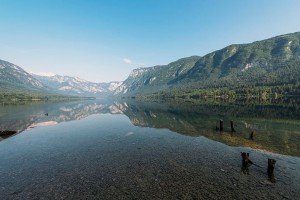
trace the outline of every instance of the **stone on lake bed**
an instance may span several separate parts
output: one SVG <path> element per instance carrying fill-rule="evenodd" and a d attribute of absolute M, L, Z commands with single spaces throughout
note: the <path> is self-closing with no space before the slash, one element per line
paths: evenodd
<path fill-rule="evenodd" d="M 16 133 L 17 133 L 17 131 L 3 130 L 5 131 L 0 131 L 0 136 L 7 136 L 12 135 Z"/>

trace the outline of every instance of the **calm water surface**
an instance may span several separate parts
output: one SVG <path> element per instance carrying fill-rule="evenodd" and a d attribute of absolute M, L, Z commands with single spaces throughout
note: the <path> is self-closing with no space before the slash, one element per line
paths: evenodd
<path fill-rule="evenodd" d="M 0 199 L 168 199 L 298 199 L 300 195 L 300 156 L 299 152 L 300 136 L 299 107 L 292 105 L 277 106 L 271 105 L 206 104 L 204 105 L 163 103 L 92 101 L 77 102 L 45 103 L 26 103 L 22 105 L 0 105 L 0 130 L 14 130 L 18 133 L 9 137 L 4 135 L 0 144 Z M 244 174 L 241 170 L 241 151 L 249 152 L 251 160 L 258 165 L 249 167 L 249 174 Z M 276 159 L 275 174 L 276 183 L 269 180 L 266 171 L 268 158 Z M 215 130 L 216 122 L 220 119 L 224 119 L 225 131 L 221 133 Z M 234 121 L 236 132 L 230 133 L 230 120 Z M 249 140 L 250 131 L 256 132 L 254 140 Z"/>

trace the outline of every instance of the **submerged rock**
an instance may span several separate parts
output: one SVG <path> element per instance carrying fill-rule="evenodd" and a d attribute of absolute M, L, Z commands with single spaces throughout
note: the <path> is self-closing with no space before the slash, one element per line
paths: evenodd
<path fill-rule="evenodd" d="M 17 133 L 17 131 L 3 130 L 4 131 L 0 131 L 0 138 L 1 136 L 8 137 L 12 135 Z"/>

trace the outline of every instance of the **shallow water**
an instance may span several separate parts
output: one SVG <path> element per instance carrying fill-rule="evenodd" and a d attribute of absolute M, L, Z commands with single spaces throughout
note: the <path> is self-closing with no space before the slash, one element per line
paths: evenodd
<path fill-rule="evenodd" d="M 297 199 L 300 195 L 300 174 L 299 141 L 295 135 L 299 135 L 298 119 L 284 118 L 280 120 L 276 118 L 263 119 L 270 125 L 262 126 L 262 119 L 257 117 L 235 116 L 237 133 L 231 134 L 226 130 L 221 134 L 215 130 L 215 120 L 221 117 L 227 121 L 224 114 L 209 114 L 200 106 L 189 109 L 177 106 L 163 104 L 130 102 L 114 103 L 107 101 L 86 101 L 80 102 L 42 103 L 34 104 L 1 106 L 1 129 L 10 129 L 15 128 L 20 133 L 4 139 L 0 143 L 0 199 L 84 199 L 88 198 L 113 199 L 237 199 Z M 273 127 L 279 130 L 278 134 L 285 134 L 272 141 L 268 148 L 259 148 L 267 146 L 264 137 L 260 138 L 259 134 L 251 143 L 257 143 L 256 149 L 247 147 L 246 136 L 242 132 L 249 129 L 237 123 L 246 119 L 252 121 L 256 128 L 256 132 L 263 134 L 265 128 Z M 241 172 L 241 151 L 249 152 L 251 160 L 259 166 L 250 166 L 248 175 Z M 275 183 L 269 181 L 266 171 L 268 157 L 277 160 L 275 167 Z M 278 141 L 288 136 L 287 145 L 293 147 L 293 151 L 284 149 L 284 154 L 290 154 L 294 156 L 277 154 L 283 146 Z M 285 129 L 281 123 L 293 126 Z M 266 149 L 274 150 L 274 154 Z M 210 111 L 214 108 L 208 106 Z"/>

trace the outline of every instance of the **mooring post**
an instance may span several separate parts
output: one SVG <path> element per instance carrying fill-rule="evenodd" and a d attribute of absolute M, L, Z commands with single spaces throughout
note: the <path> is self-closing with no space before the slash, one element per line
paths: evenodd
<path fill-rule="evenodd" d="M 245 152 L 241 152 L 242 160 L 242 165 L 241 169 L 244 174 L 249 174 L 249 166 L 253 164 L 253 162 L 249 159 L 250 155 L 250 154 Z"/>
<path fill-rule="evenodd" d="M 250 134 L 250 139 L 253 140 L 254 138 L 254 134 L 253 130 Z"/>
<path fill-rule="evenodd" d="M 272 159 L 268 159 L 268 166 L 267 171 L 269 179 L 273 182 L 275 181 L 274 175 L 274 171 L 276 160 Z"/>
<path fill-rule="evenodd" d="M 230 121 L 231 127 L 231 132 L 235 132 L 234 125 L 233 126 L 233 121 Z"/>
<path fill-rule="evenodd" d="M 223 120 L 220 120 L 220 131 L 221 131 L 225 130 L 223 128 Z"/>
<path fill-rule="evenodd" d="M 272 159 L 268 159 L 268 175 L 270 176 L 274 174 L 274 171 L 276 160 Z"/>

